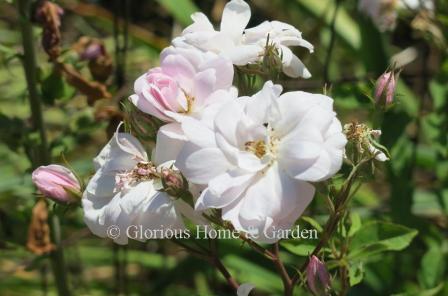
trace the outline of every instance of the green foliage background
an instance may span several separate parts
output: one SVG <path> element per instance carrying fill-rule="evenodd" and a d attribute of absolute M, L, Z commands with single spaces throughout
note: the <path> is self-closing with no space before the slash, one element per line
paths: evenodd
<path fill-rule="evenodd" d="M 339 229 L 338 235 L 351 237 L 349 259 L 351 289 L 348 295 L 448 295 L 447 279 L 448 225 L 448 59 L 446 41 L 448 37 L 448 3 L 444 0 L 438 0 L 434 23 L 442 35 L 434 34 L 411 26 L 413 15 L 401 14 L 395 32 L 382 33 L 357 11 L 357 0 L 342 1 L 335 23 L 335 43 L 329 68 L 329 81 L 327 92 L 335 99 L 335 107 L 342 122 L 365 121 L 372 123 L 370 99 L 374 81 L 390 64 L 391 57 L 407 48 L 416 49 L 417 57 L 401 72 L 395 107 L 386 113 L 381 128 L 383 132 L 381 143 L 391 151 L 391 161 L 376 168 L 376 179 L 367 179 L 353 197 L 350 229 Z M 129 1 L 129 44 L 124 72 L 127 83 L 119 87 L 111 80 L 109 87 L 114 99 L 89 106 L 84 97 L 55 74 L 40 44 L 41 29 L 35 25 L 33 31 L 38 58 L 38 75 L 52 157 L 55 162 L 63 163 L 62 154 L 82 177 L 93 174 L 92 159 L 106 142 L 108 121 L 98 119 L 94 113 L 105 105 L 116 105 L 132 92 L 132 82 L 147 69 L 157 65 L 159 52 L 181 28 L 189 24 L 191 12 L 202 10 L 217 24 L 224 1 L 159 0 L 155 1 Z M 13 1 L 0 1 L 0 295 L 55 295 L 55 291 L 47 257 L 30 254 L 25 248 L 32 207 L 36 201 L 31 179 L 30 149 L 36 142 L 36 134 L 30 132 L 26 83 L 21 62 L 21 40 L 17 22 L 18 16 Z M 190 256 L 168 241 L 132 242 L 128 247 L 119 247 L 106 240 L 92 236 L 82 221 L 82 211 L 68 213 L 63 221 L 63 242 L 65 246 L 69 280 L 75 295 L 232 295 L 223 278 L 204 262 Z M 251 27 L 266 19 L 276 19 L 295 25 L 316 48 L 312 55 L 301 49 L 295 50 L 314 76 L 309 80 L 284 79 L 285 89 L 298 89 L 321 93 L 323 89 L 323 74 L 331 36 L 331 22 L 336 0 L 249 0 L 252 10 Z M 65 0 L 56 2 L 64 8 L 62 29 L 64 56 L 67 60 L 73 59 L 69 46 L 81 36 L 86 35 L 102 39 L 113 56 L 116 41 L 113 32 L 113 14 L 124 15 L 113 6 L 117 1 L 89 1 Z M 282 293 L 282 283 L 269 263 L 240 241 L 220 241 L 220 253 L 226 265 L 239 282 L 250 282 L 256 286 L 256 295 L 278 295 Z M 317 241 L 283 241 L 282 257 L 290 268 L 301 264 Z M 299 220 L 301 226 L 320 228 L 327 219 L 323 195 L 317 195 L 306 214 L 307 218 Z M 336 269 L 338 262 L 334 260 L 327 263 L 332 272 Z M 308 291 L 296 289 L 297 295 L 308 295 Z M 77 64 L 80 70 L 87 74 L 84 64 Z"/>

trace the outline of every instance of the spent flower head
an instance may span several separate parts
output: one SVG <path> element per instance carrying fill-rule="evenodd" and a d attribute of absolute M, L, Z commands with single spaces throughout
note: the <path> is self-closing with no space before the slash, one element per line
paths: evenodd
<path fill-rule="evenodd" d="M 360 156 L 360 159 L 364 158 L 365 156 L 372 157 L 377 160 L 383 162 L 389 160 L 387 149 L 376 141 L 381 134 L 381 130 L 374 130 L 368 127 L 366 124 L 354 122 L 352 122 L 344 125 L 344 132 L 347 138 L 349 144 L 353 144 L 352 145 L 353 150 Z"/>

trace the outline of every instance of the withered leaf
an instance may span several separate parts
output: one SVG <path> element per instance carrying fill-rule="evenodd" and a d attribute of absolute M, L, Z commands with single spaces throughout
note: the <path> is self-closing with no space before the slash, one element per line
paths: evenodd
<path fill-rule="evenodd" d="M 60 45 L 61 37 L 60 27 L 61 25 L 61 17 L 63 13 L 63 9 L 55 3 L 48 1 L 41 1 L 38 6 L 36 14 L 36 18 L 43 28 L 42 45 L 44 49 L 52 60 L 56 59 L 60 55 L 61 51 Z"/>
<path fill-rule="evenodd" d="M 48 213 L 47 204 L 44 199 L 40 199 L 33 208 L 32 213 L 31 222 L 29 226 L 28 233 L 27 247 L 31 252 L 35 254 L 40 255 L 53 251 L 56 247 L 51 243 L 50 234 L 50 229 L 48 223 Z"/>
<path fill-rule="evenodd" d="M 75 68 L 70 65 L 57 62 L 56 65 L 63 75 L 68 83 L 77 89 L 82 93 L 87 96 L 88 102 L 91 106 L 96 101 L 103 98 L 110 99 L 111 95 L 107 90 L 106 86 L 100 82 L 90 81 L 84 78 Z"/>

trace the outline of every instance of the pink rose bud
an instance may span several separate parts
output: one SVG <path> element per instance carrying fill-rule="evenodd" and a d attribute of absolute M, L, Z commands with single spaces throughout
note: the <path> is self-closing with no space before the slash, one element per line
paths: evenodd
<path fill-rule="evenodd" d="M 81 190 L 79 182 L 73 173 L 68 169 L 62 166 L 53 164 L 46 166 L 41 166 L 32 172 L 32 178 L 33 182 L 41 193 L 47 197 L 57 202 L 68 203 L 76 201 L 76 196 L 81 195 L 80 190 Z"/>
<path fill-rule="evenodd" d="M 166 192 L 171 195 L 177 197 L 182 194 L 182 193 L 188 189 L 187 185 L 183 177 L 179 171 L 165 168 L 166 169 L 162 169 L 161 174 L 162 183 Z"/>
<path fill-rule="evenodd" d="M 390 71 L 382 74 L 378 79 L 376 83 L 374 97 L 377 104 L 383 107 L 388 107 L 393 103 L 394 99 L 395 92 L 396 86 L 396 81 L 398 78 L 398 74 L 393 72 L 394 71 Z"/>
<path fill-rule="evenodd" d="M 313 255 L 310 259 L 306 270 L 307 276 L 307 282 L 310 289 L 314 295 L 327 295 L 327 291 L 330 289 L 331 285 L 330 280 L 330 276 L 323 262 L 320 261 L 317 257 Z"/>

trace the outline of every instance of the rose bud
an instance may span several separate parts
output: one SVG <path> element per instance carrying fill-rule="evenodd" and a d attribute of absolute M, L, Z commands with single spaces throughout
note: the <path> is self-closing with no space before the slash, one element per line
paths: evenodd
<path fill-rule="evenodd" d="M 327 291 L 330 289 L 331 285 L 330 280 L 330 276 L 323 262 L 320 261 L 317 257 L 313 255 L 310 259 L 306 270 L 307 276 L 307 282 L 310 289 L 314 295 L 327 295 Z"/>
<path fill-rule="evenodd" d="M 62 166 L 53 164 L 46 166 L 41 166 L 32 172 L 32 181 L 43 195 L 57 202 L 66 203 L 71 203 L 76 201 L 77 197 L 81 196 L 81 187 L 79 182 L 73 173 L 68 169 Z"/>
<path fill-rule="evenodd" d="M 180 197 L 184 192 L 188 190 L 187 182 L 186 181 L 180 172 L 181 171 L 170 169 L 164 168 L 166 169 L 162 169 L 161 174 L 161 178 L 162 182 L 165 192 L 174 197 Z"/>
<path fill-rule="evenodd" d="M 374 97 L 376 104 L 382 107 L 388 107 L 393 103 L 394 99 L 395 92 L 396 86 L 396 82 L 398 78 L 398 73 L 392 72 L 394 71 L 390 71 L 382 74 L 378 79 L 375 86 L 375 90 Z"/>

